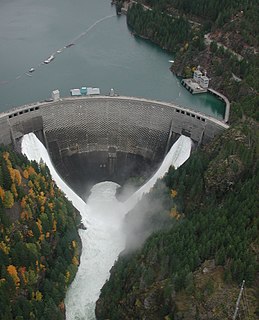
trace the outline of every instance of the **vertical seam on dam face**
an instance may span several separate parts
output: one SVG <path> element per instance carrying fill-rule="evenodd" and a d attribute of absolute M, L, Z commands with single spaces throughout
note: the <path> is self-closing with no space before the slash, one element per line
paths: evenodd
<path fill-rule="evenodd" d="M 181 134 L 187 135 L 197 144 L 205 144 L 229 126 L 220 121 L 185 108 L 168 103 L 130 97 L 117 97 L 99 96 L 97 97 L 67 98 L 48 103 L 38 103 L 20 107 L 0 115 L 0 125 L 1 131 L 0 142 L 6 144 L 18 142 L 25 133 L 35 132 L 39 139 L 48 146 L 53 162 L 65 170 L 70 170 L 73 161 L 77 159 L 78 165 L 82 165 L 82 158 L 88 166 L 93 167 L 102 174 L 108 175 L 125 165 L 129 166 L 132 161 L 139 160 L 153 162 L 159 162 L 163 159 L 165 152 Z"/>

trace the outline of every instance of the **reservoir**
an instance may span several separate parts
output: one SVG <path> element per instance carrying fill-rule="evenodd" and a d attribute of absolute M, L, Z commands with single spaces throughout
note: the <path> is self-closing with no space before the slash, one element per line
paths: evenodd
<path fill-rule="evenodd" d="M 15 106 L 44 100 L 48 98 L 53 90 L 59 89 L 62 97 L 68 96 L 71 88 L 79 88 L 83 86 L 99 87 L 102 94 L 108 94 L 111 88 L 121 95 L 141 97 L 164 101 L 169 101 L 221 119 L 224 115 L 224 104 L 209 94 L 192 95 L 180 84 L 180 80 L 171 73 L 169 60 L 173 59 L 171 55 L 149 42 L 133 36 L 127 26 L 125 16 L 115 16 L 115 9 L 108 0 L 53 0 L 15 0 L 11 1 L 0 0 L 0 112 Z M 53 54 L 55 58 L 49 62 L 44 64 Z"/>
<path fill-rule="evenodd" d="M 111 88 L 121 95 L 134 96 L 173 102 L 222 119 L 224 104 L 208 94 L 193 96 L 181 86 L 180 81 L 169 71 L 172 56 L 147 41 L 134 37 L 128 29 L 125 16 L 117 17 L 109 0 L 11 0 L 0 0 L 0 35 L 1 39 L 0 58 L 0 111 L 5 111 L 11 107 L 47 99 L 53 89 L 59 89 L 62 97 L 68 96 L 70 88 L 79 88 L 83 86 L 100 87 L 102 94 L 108 94 Z M 94 308 L 101 288 L 109 276 L 109 271 L 120 252 L 124 249 L 125 233 L 123 229 L 123 220 L 126 213 L 134 206 L 141 196 L 152 188 L 157 179 L 162 177 L 171 164 L 177 167 L 189 158 L 192 146 L 191 138 L 181 136 L 171 148 L 157 171 L 145 184 L 123 203 L 116 200 L 115 193 L 118 185 L 110 181 L 103 181 L 92 187 L 89 197 L 81 198 L 63 181 L 54 168 L 46 149 L 32 133 L 23 138 L 22 150 L 29 158 L 37 161 L 44 160 L 49 167 L 53 178 L 80 212 L 86 230 L 79 230 L 82 243 L 82 251 L 78 273 L 69 289 L 65 300 L 66 308 L 66 319 L 71 320 L 95 320 Z M 75 113 L 69 118 L 69 108 L 65 108 L 65 119 L 72 119 Z M 112 119 L 122 111 L 120 107 L 113 115 Z M 54 120 L 54 113 L 49 112 L 48 116 Z M 100 108 L 100 114 L 106 114 Z M 155 114 L 159 114 L 157 108 Z M 129 122 L 128 116 L 125 121 Z M 57 119 L 61 118 L 59 113 Z"/>

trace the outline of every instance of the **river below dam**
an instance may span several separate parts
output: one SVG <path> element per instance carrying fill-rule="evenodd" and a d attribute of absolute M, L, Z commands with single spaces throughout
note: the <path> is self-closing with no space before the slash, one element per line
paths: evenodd
<path fill-rule="evenodd" d="M 48 98 L 53 90 L 59 89 L 62 97 L 70 95 L 70 89 L 85 86 L 101 88 L 101 94 L 108 94 L 112 87 L 119 95 L 134 96 L 173 102 L 221 119 L 224 115 L 224 104 L 209 94 L 191 95 L 180 83 L 179 79 L 172 74 L 169 69 L 172 56 L 152 43 L 132 35 L 126 24 L 126 15 L 116 16 L 115 9 L 108 0 L 78 0 L 74 1 L 66 0 L 0 0 L 0 111 L 4 111 L 12 107 L 42 100 Z M 54 58 L 49 64 L 43 64 L 52 54 Z M 29 72 L 32 67 L 35 71 Z"/>
<path fill-rule="evenodd" d="M 127 26 L 125 16 L 116 17 L 114 8 L 108 0 L 18 0 L 0 0 L 0 111 L 5 111 L 12 107 L 46 99 L 54 89 L 59 89 L 62 97 L 68 96 L 70 88 L 79 88 L 83 86 L 100 87 L 102 94 L 108 94 L 111 88 L 121 95 L 142 97 L 152 99 L 173 102 L 221 119 L 224 114 L 224 104 L 209 94 L 192 95 L 181 86 L 179 79 L 169 71 L 171 55 L 149 42 L 133 36 Z M 94 186 L 88 199 L 83 200 L 70 189 L 59 176 L 53 167 L 47 152 L 34 135 L 24 137 L 22 151 L 31 159 L 38 161 L 43 159 L 49 167 L 54 180 L 81 213 L 82 221 L 88 230 L 79 230 L 82 241 L 82 254 L 78 272 L 68 291 L 66 299 L 66 319 L 94 320 L 94 307 L 101 288 L 109 276 L 109 271 L 124 246 L 125 236 L 121 229 L 124 216 L 140 198 L 142 194 L 148 192 L 159 177 L 163 176 L 172 163 L 177 167 L 190 157 L 191 139 L 183 136 L 175 143 L 157 172 L 148 182 L 123 204 L 116 199 L 114 194 L 118 185 L 112 182 L 103 182 Z M 43 62 L 53 55 L 54 59 L 48 63 Z M 29 72 L 32 67 L 34 72 Z"/>
<path fill-rule="evenodd" d="M 22 152 L 27 155 L 28 159 L 37 161 L 38 163 L 43 160 L 49 168 L 53 179 L 73 204 L 80 212 L 84 224 L 88 229 L 79 231 L 82 243 L 82 250 L 79 268 L 75 278 L 70 286 L 65 299 L 67 320 L 95 320 L 95 304 L 99 296 L 101 288 L 109 277 L 109 272 L 115 261 L 120 253 L 124 248 L 125 240 L 125 225 L 122 223 L 126 213 L 130 211 L 144 194 L 149 192 L 154 185 L 158 178 L 162 178 L 172 164 L 176 169 L 183 164 L 190 156 L 192 146 L 192 142 L 189 137 L 181 136 L 170 149 L 156 173 L 140 188 L 124 202 L 118 201 L 115 196 L 116 189 L 119 185 L 110 181 L 101 182 L 92 187 L 90 196 L 84 201 L 75 194 L 73 190 L 68 187 L 56 171 L 45 148 L 33 133 L 24 136 L 22 142 Z"/>

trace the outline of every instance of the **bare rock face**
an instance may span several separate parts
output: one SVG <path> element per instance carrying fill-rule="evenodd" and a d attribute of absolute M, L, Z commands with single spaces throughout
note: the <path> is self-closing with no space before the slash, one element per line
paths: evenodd
<path fill-rule="evenodd" d="M 206 191 L 207 193 L 212 191 L 217 192 L 223 193 L 229 191 L 238 180 L 243 171 L 244 167 L 242 162 L 237 155 L 231 155 L 223 159 L 216 159 L 210 163 L 210 164 L 204 178 L 205 182 Z"/>
<path fill-rule="evenodd" d="M 213 159 L 210 163 L 204 175 L 205 189 L 206 193 L 213 192 L 220 194 L 230 191 L 245 173 L 247 165 L 251 162 L 252 164 L 254 155 L 252 150 L 257 138 L 253 134 L 256 130 L 256 124 L 251 122 L 251 128 L 246 132 L 243 130 L 239 130 L 239 125 L 228 130 L 224 135 L 220 137 L 212 144 L 206 147 L 207 154 Z M 224 145 L 224 150 L 222 147 Z"/>

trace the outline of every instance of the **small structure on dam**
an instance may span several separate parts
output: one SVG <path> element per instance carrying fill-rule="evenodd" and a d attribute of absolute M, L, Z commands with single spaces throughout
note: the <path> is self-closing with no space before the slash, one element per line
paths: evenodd
<path fill-rule="evenodd" d="M 57 101 L 37 103 L 20 107 L 0 115 L 0 126 L 1 130 L 0 143 L 8 144 L 13 143 L 17 148 L 23 135 L 30 132 L 34 132 L 47 148 L 54 164 L 63 177 L 68 179 L 68 182 L 78 183 L 87 176 L 88 180 L 109 179 L 121 183 L 129 176 L 140 174 L 141 170 L 152 170 L 154 165 L 160 163 L 171 146 L 179 136 L 183 134 L 190 137 L 196 145 L 205 144 L 229 126 L 218 120 L 170 103 L 160 102 L 144 99 L 129 97 L 94 96 L 90 97 L 65 98 Z"/>

